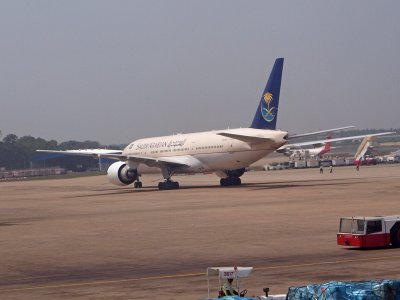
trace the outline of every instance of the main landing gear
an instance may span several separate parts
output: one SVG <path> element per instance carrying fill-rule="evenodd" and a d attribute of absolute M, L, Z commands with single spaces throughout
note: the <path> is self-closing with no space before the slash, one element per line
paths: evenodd
<path fill-rule="evenodd" d="M 221 178 L 220 181 L 220 185 L 223 186 L 236 186 L 241 185 L 241 179 L 238 177 L 228 177 L 226 178 Z"/>
<path fill-rule="evenodd" d="M 167 179 L 167 180 L 163 182 L 159 182 L 158 186 L 159 190 L 164 190 L 175 189 L 179 189 L 179 183 L 175 181 L 173 181 L 169 179 Z"/>
<path fill-rule="evenodd" d="M 166 166 L 161 169 L 163 177 L 164 177 L 165 181 L 163 182 L 159 182 L 158 186 L 159 190 L 166 190 L 175 189 L 179 189 L 179 183 L 171 180 L 171 176 L 173 175 L 174 171 L 175 170 L 171 167 Z"/>

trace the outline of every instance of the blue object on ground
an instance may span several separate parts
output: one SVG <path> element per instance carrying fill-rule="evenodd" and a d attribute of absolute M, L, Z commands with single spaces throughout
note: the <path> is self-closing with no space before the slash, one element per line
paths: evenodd
<path fill-rule="evenodd" d="M 383 280 L 381 281 L 360 281 L 342 282 L 334 281 L 321 284 L 316 284 L 299 287 L 289 287 L 287 300 L 345 300 L 400 300 L 400 280 Z"/>

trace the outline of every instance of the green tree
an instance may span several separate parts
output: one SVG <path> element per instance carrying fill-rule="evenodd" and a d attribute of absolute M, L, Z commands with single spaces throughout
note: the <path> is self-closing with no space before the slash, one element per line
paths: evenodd
<path fill-rule="evenodd" d="M 3 140 L 4 143 L 7 144 L 11 144 L 11 145 L 15 144 L 18 139 L 17 135 L 13 134 L 8 134 Z"/>

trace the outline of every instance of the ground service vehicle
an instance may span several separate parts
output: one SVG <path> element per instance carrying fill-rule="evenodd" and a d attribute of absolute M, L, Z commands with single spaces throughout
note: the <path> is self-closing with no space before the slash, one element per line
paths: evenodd
<path fill-rule="evenodd" d="M 363 248 L 380 247 L 391 245 L 395 247 L 400 247 L 400 215 L 396 215 L 394 216 L 385 216 L 363 217 L 345 217 L 340 219 L 340 224 L 339 231 L 337 234 L 337 245 L 348 246 Z"/>
<path fill-rule="evenodd" d="M 268 295 L 269 288 L 264 288 L 263 290 L 266 296 L 246 296 L 247 290 L 241 288 L 242 279 L 249 277 L 254 268 L 250 267 L 239 267 L 236 266 L 232 267 L 211 267 L 207 268 L 206 277 L 207 275 L 208 297 L 206 298 L 202 298 L 201 300 L 264 300 L 286 300 L 286 294 L 274 295 Z M 224 296 L 223 289 L 224 283 L 226 283 L 228 279 L 232 279 L 232 285 L 235 291 L 237 291 L 238 295 Z M 216 297 L 211 297 L 211 284 L 210 280 L 214 277 L 218 277 L 218 285 L 219 295 Z"/>

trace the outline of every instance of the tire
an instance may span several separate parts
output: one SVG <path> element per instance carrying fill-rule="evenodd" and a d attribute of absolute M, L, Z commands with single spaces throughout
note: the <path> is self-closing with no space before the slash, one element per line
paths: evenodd
<path fill-rule="evenodd" d="M 241 184 L 241 179 L 238 177 L 227 177 L 229 178 L 224 178 L 220 179 L 220 185 L 224 187 L 227 186 L 236 186 Z"/>
<path fill-rule="evenodd" d="M 233 179 L 233 185 L 237 186 L 240 185 L 241 185 L 241 179 L 238 177 L 237 177 Z"/>
<path fill-rule="evenodd" d="M 180 183 L 171 181 L 167 181 L 165 182 L 160 182 L 158 185 L 159 190 L 166 190 L 179 189 L 179 184 Z"/>
<path fill-rule="evenodd" d="M 138 181 L 140 182 L 135 182 L 134 184 L 134 188 L 138 189 L 136 188 L 142 188 L 142 182 Z"/>
<path fill-rule="evenodd" d="M 391 243 L 393 247 L 400 247 L 400 222 L 398 222 L 391 228 L 390 233 L 390 237 Z"/>

